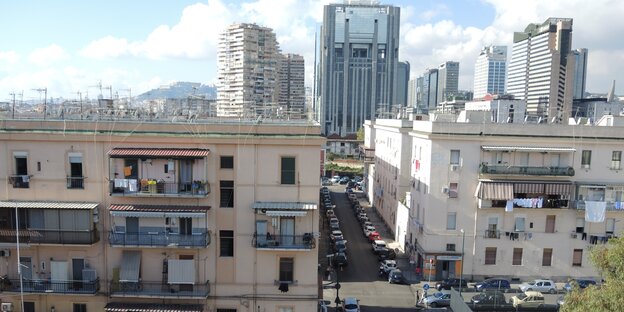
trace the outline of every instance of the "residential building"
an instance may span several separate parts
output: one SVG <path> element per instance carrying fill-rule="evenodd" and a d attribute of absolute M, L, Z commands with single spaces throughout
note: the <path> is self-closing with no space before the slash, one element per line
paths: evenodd
<path fill-rule="evenodd" d="M 318 125 L 300 121 L 256 121 L 197 123 L 49 120 L 4 120 L 0 125 L 0 138 L 4 152 L 0 154 L 0 168 L 7 185 L 0 198 L 0 275 L 8 275 L 0 294 L 2 304 L 11 305 L 15 311 L 178 311 L 191 312 L 245 310 L 250 306 L 268 310 L 312 311 L 316 309 L 318 294 L 318 211 L 319 167 L 305 165 L 319 162 L 319 150 L 325 143 Z"/>
<path fill-rule="evenodd" d="M 484 100 L 480 101 L 466 102 L 464 105 L 466 118 L 473 123 L 480 119 L 481 122 L 492 123 L 525 123 L 526 102 L 521 100 L 516 100 L 499 96 L 495 97 L 488 96 Z M 478 119 L 477 113 L 481 114 L 482 118 Z"/>
<path fill-rule="evenodd" d="M 624 215 L 621 154 L 624 149 L 623 138 L 624 117 L 605 115 L 597 123 L 588 125 L 504 123 L 493 121 L 450 121 L 443 119 L 404 121 L 376 119 L 365 124 L 365 138 L 362 150 L 372 153 L 367 162 L 368 195 L 387 224 L 406 224 L 405 247 L 411 261 L 433 280 L 459 276 L 461 268 L 465 279 L 478 280 L 488 277 L 500 277 L 527 280 L 539 276 L 562 282 L 571 277 L 601 277 L 587 255 L 592 247 L 604 244 L 611 238 L 622 235 Z M 407 190 L 398 183 L 406 174 L 410 176 Z M 405 168 L 405 158 L 409 158 L 410 169 Z M 533 134 L 530 143 L 526 139 L 526 133 Z M 392 148 L 401 156 L 394 156 Z"/>
<path fill-rule="evenodd" d="M 572 51 L 575 59 L 574 68 L 574 84 L 573 99 L 581 99 L 585 97 L 587 68 L 588 51 L 585 47 L 580 49 L 576 49 Z"/>
<path fill-rule="evenodd" d="M 507 46 L 487 46 L 482 49 L 475 64 L 474 81 L 474 98 L 478 99 L 483 98 L 486 94 L 497 95 L 505 94 L 506 63 L 507 57 Z"/>
<path fill-rule="evenodd" d="M 299 119 L 306 118 L 305 103 L 306 99 L 305 80 L 305 68 L 303 56 L 289 53 L 280 55 L 279 67 L 279 99 L 278 101 L 280 109 L 279 116 L 283 118 L 291 119 Z"/>
<path fill-rule="evenodd" d="M 436 104 L 444 101 L 451 100 L 458 94 L 459 70 L 459 63 L 452 61 L 447 61 L 447 62 L 440 64 L 438 68 L 437 91 L 437 97 Z"/>
<path fill-rule="evenodd" d="M 337 134 L 342 137 L 358 131 L 366 120 L 375 119 L 380 114 L 390 113 L 393 105 L 398 104 L 397 99 L 398 60 L 399 40 L 400 8 L 389 5 L 381 5 L 375 0 L 364 0 L 325 5 L 320 41 L 319 85 L 317 91 L 321 101 L 318 107 L 323 135 Z"/>
<path fill-rule="evenodd" d="M 217 111 L 217 117 L 247 117 L 251 118 L 261 115 L 276 115 L 278 96 L 278 72 L 277 68 L 280 55 L 280 50 L 273 29 L 252 24 L 242 23 L 230 25 L 220 36 L 217 56 L 218 60 Z"/>
<path fill-rule="evenodd" d="M 571 50 L 572 38 L 572 18 L 550 18 L 541 24 L 529 24 L 523 32 L 514 32 L 512 54 L 508 69 L 507 92 L 516 98 L 527 102 L 527 113 L 541 117 L 551 123 L 559 123 L 566 122 L 571 113 L 574 84 L 574 73 L 575 60 Z"/>

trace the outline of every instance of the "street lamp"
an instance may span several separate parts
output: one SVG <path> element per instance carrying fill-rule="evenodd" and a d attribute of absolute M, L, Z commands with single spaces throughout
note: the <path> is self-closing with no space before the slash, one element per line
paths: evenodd
<path fill-rule="evenodd" d="M 463 276 L 463 274 L 464 256 L 465 236 L 465 232 L 463 228 L 459 231 L 462 233 L 462 250 L 461 257 L 460 270 L 460 274 L 459 293 L 461 297 L 462 288 Z"/>

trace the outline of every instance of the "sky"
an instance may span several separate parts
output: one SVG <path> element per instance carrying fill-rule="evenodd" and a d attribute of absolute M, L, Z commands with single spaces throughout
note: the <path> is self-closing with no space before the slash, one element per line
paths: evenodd
<path fill-rule="evenodd" d="M 306 64 L 306 86 L 313 87 L 314 37 L 322 23 L 323 5 L 343 1 L 313 0 L 216 0 L 200 1 L 178 0 L 89 1 L 77 0 L 51 1 L 22 0 L 0 2 L 0 77 L 0 102 L 12 99 L 11 92 L 28 100 L 41 98 L 41 93 L 33 89 L 47 88 L 49 97 L 79 98 L 78 91 L 84 97 L 95 97 L 101 92 L 97 85 L 112 86 L 113 93 L 123 97 L 137 94 L 177 81 L 189 81 L 210 84 L 216 83 L 217 67 L 216 57 L 219 34 L 230 24 L 241 22 L 254 23 L 274 29 L 282 52 L 303 54 Z M 542 23 L 549 17 L 574 18 L 572 48 L 588 48 L 587 92 L 607 93 L 612 81 L 616 79 L 616 93 L 620 94 L 617 83 L 624 82 L 624 1 L 617 0 L 395 0 L 379 2 L 401 7 L 401 26 L 399 59 L 411 63 L 411 78 L 446 61 L 460 61 L 460 89 L 471 90 L 476 57 L 484 45 L 508 45 L 510 54 L 514 31 L 522 31 L 530 23 Z"/>

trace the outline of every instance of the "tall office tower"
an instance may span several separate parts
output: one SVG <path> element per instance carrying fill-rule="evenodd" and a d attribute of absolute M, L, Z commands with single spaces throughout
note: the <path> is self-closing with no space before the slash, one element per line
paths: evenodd
<path fill-rule="evenodd" d="M 218 74 L 217 117 L 252 117 L 265 114 L 267 110 L 275 108 L 277 100 L 277 68 L 280 51 L 275 34 L 271 28 L 262 27 L 255 24 L 231 24 L 225 32 L 221 34 L 218 50 Z"/>
<path fill-rule="evenodd" d="M 483 48 L 475 63 L 474 84 L 474 98 L 477 99 L 483 98 L 487 94 L 505 94 L 505 88 L 506 67 L 507 51 L 507 46 L 488 46 Z"/>
<path fill-rule="evenodd" d="M 295 54 L 282 54 L 280 57 L 278 69 L 279 77 L 278 81 L 279 83 L 279 101 L 278 99 L 279 106 L 282 111 L 281 116 L 294 119 L 300 119 L 304 118 L 305 114 L 304 108 L 306 99 L 304 80 L 305 80 L 305 69 L 303 56 Z"/>
<path fill-rule="evenodd" d="M 438 101 L 437 94 L 438 96 L 438 69 L 427 69 L 423 75 L 422 92 L 422 97 L 423 105 L 422 103 L 423 113 L 427 113 L 429 111 L 433 111 L 436 109 Z"/>
<path fill-rule="evenodd" d="M 318 90 L 321 100 L 319 112 L 323 135 L 337 134 L 344 138 L 347 134 L 357 132 L 366 120 L 374 119 L 381 114 L 385 115 L 396 102 L 399 40 L 400 8 L 389 5 L 380 5 L 378 1 L 349 0 L 341 4 L 325 5 L 320 45 L 320 82 Z"/>
<path fill-rule="evenodd" d="M 406 107 L 408 102 L 408 85 L 410 73 L 410 66 L 409 62 L 398 62 L 398 69 L 397 74 L 398 72 L 396 88 L 397 90 L 395 104 L 397 106 Z"/>
<path fill-rule="evenodd" d="M 438 69 L 438 75 L 437 100 L 436 104 L 448 100 L 452 100 L 452 97 L 456 96 L 458 92 L 459 66 L 459 62 L 448 61 L 441 64 Z"/>
<path fill-rule="evenodd" d="M 419 79 L 423 78 L 419 77 L 415 79 L 410 79 L 408 82 L 407 104 L 408 107 L 412 108 L 416 108 L 418 103 L 418 98 L 419 92 L 418 85 Z"/>
<path fill-rule="evenodd" d="M 574 84 L 573 99 L 581 99 L 585 97 L 586 79 L 587 67 L 588 51 L 585 47 L 580 49 L 576 49 L 572 51 L 575 59 L 574 76 Z"/>
<path fill-rule="evenodd" d="M 550 18 L 541 24 L 529 24 L 523 32 L 514 32 L 512 54 L 508 71 L 507 92 L 522 100 L 527 101 L 527 114 L 544 118 L 552 123 L 559 123 L 569 118 L 571 112 L 574 75 L 574 58 L 571 51 L 572 31 L 573 20 L 569 18 Z"/>

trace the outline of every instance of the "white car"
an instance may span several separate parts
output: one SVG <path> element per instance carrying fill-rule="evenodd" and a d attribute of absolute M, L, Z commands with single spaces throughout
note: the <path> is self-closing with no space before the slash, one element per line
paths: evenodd
<path fill-rule="evenodd" d="M 394 260 L 384 260 L 381 262 L 380 269 L 380 270 L 384 270 L 382 271 L 387 274 L 390 271 L 396 269 L 396 261 Z"/>
<path fill-rule="evenodd" d="M 541 279 L 537 279 L 530 282 L 523 283 L 519 285 L 519 289 L 523 292 L 532 291 L 538 291 L 536 292 L 555 294 L 557 291 L 554 281 L 550 280 Z"/>
<path fill-rule="evenodd" d="M 380 251 L 381 250 L 385 249 L 387 247 L 385 241 L 381 240 L 376 240 L 372 242 L 372 248 L 374 253 L 376 253 Z"/>
<path fill-rule="evenodd" d="M 353 297 L 348 297 L 343 300 L 342 305 L 342 311 L 347 312 L 360 312 L 359 300 Z"/>
<path fill-rule="evenodd" d="M 334 216 L 335 217 L 331 217 L 329 220 L 330 225 L 333 224 L 334 224 L 338 225 L 339 223 L 339 222 L 338 218 Z"/>
<path fill-rule="evenodd" d="M 343 233 L 339 230 L 334 230 L 330 235 L 332 241 L 335 241 L 344 239 Z"/>
<path fill-rule="evenodd" d="M 369 226 L 373 226 L 373 223 L 369 221 L 365 221 L 367 222 L 364 222 L 362 226 L 365 227 Z"/>
<path fill-rule="evenodd" d="M 329 180 L 334 184 L 340 183 L 339 182 L 341 178 L 340 176 L 334 176 Z"/>
<path fill-rule="evenodd" d="M 371 225 L 372 226 L 365 226 L 363 230 L 365 238 L 366 237 L 367 237 L 371 234 L 369 233 L 376 231 L 375 227 Z"/>

